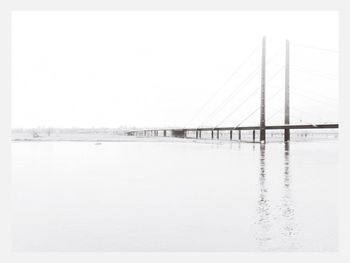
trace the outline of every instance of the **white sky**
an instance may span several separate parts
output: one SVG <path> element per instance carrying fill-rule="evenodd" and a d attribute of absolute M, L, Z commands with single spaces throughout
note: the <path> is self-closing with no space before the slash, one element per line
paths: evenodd
<path fill-rule="evenodd" d="M 338 120 L 338 52 L 338 22 L 337 12 L 178 12 L 144 12 L 102 12 L 14 12 L 12 18 L 12 127 L 117 127 L 121 125 L 147 127 L 216 125 L 235 126 L 255 111 L 259 104 L 260 69 L 249 82 L 244 81 L 261 63 L 261 38 L 267 36 L 267 80 L 271 79 L 267 84 L 267 124 L 283 122 L 284 53 L 285 38 L 290 40 L 291 85 L 291 121 L 295 123 L 304 122 L 333 122 Z M 241 125 L 258 124 L 259 111 L 257 111 Z M 236 71 L 239 66 L 251 54 L 246 63 Z M 200 112 L 203 104 L 216 94 Z"/>

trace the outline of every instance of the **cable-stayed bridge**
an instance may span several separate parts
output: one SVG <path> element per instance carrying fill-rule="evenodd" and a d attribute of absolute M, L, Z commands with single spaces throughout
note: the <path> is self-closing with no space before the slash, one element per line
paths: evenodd
<path fill-rule="evenodd" d="M 254 69 L 242 83 L 243 88 L 254 76 L 261 68 L 261 78 L 260 85 L 251 93 L 234 107 L 220 122 L 215 125 L 209 126 L 201 126 L 195 127 L 189 125 L 206 106 L 212 98 L 216 96 L 220 89 L 215 92 L 204 104 L 193 118 L 182 128 L 156 128 L 133 130 L 127 131 L 126 134 L 130 136 L 153 136 L 176 137 L 184 138 L 189 137 L 189 133 L 194 134 L 195 139 L 201 139 L 204 132 L 210 133 L 209 139 L 220 139 L 220 132 L 225 131 L 229 133 L 229 139 L 232 140 L 234 133 L 238 133 L 238 140 L 241 140 L 242 131 L 251 131 L 252 141 L 258 141 L 262 143 L 266 142 L 266 130 L 283 130 L 285 143 L 291 140 L 291 130 L 303 130 L 308 129 L 312 130 L 319 129 L 339 129 L 339 124 L 335 122 L 310 122 L 301 124 L 291 123 L 290 104 L 290 93 L 319 103 L 326 107 L 328 103 L 312 95 L 306 95 L 301 92 L 290 89 L 290 68 L 304 72 L 308 72 L 304 68 L 291 65 L 289 61 L 290 55 L 290 43 L 286 39 L 285 50 L 285 64 L 268 80 L 266 80 L 266 38 L 264 37 L 262 41 L 261 50 L 261 66 Z M 267 105 L 266 94 L 267 83 L 282 71 L 284 68 L 284 106 L 275 113 L 270 118 L 284 109 L 284 122 L 277 125 L 268 125 L 269 119 L 266 118 L 266 109 Z M 260 101 L 259 105 L 235 126 L 220 126 L 231 117 L 239 110 L 260 90 Z M 229 94 L 218 107 L 208 115 L 205 121 L 212 120 L 225 106 L 229 104 L 234 94 Z M 255 125 L 250 125 L 244 126 L 243 124 L 256 113 L 260 112 L 260 121 Z M 327 52 L 337 52 L 337 51 L 321 48 L 304 45 L 298 45 L 305 48 L 310 48 Z M 312 71 L 311 74 L 326 78 L 330 78 L 333 76 L 317 71 Z M 269 98 L 274 98 L 282 90 L 280 89 Z M 252 55 L 256 51 L 254 50 L 241 65 L 243 65 Z M 295 109 L 302 113 L 306 113 L 299 109 Z M 236 72 L 229 76 L 232 77 Z"/>

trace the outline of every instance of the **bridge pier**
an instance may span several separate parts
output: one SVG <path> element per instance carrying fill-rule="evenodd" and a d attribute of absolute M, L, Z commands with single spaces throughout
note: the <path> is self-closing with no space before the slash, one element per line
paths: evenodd
<path fill-rule="evenodd" d="M 170 133 L 171 133 L 170 136 L 180 138 L 186 138 L 186 131 L 184 130 L 171 130 Z"/>
<path fill-rule="evenodd" d="M 211 134 L 211 138 L 214 139 L 214 131 L 212 129 Z"/>
<path fill-rule="evenodd" d="M 163 133 L 163 137 L 166 137 L 166 130 L 164 130 Z"/>
<path fill-rule="evenodd" d="M 219 141 L 219 130 L 217 130 L 217 138 Z"/>
<path fill-rule="evenodd" d="M 255 142 L 255 130 L 253 130 L 253 142 Z"/>
<path fill-rule="evenodd" d="M 199 139 L 201 139 L 201 130 L 199 130 Z"/>
<path fill-rule="evenodd" d="M 239 130 L 238 137 L 239 141 L 241 141 L 241 130 Z"/>
<path fill-rule="evenodd" d="M 232 130 L 230 130 L 230 140 L 232 140 Z"/>

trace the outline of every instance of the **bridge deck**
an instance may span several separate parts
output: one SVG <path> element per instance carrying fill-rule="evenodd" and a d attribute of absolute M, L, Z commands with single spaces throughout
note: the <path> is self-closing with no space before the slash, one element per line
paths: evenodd
<path fill-rule="evenodd" d="M 149 129 L 135 130 L 127 132 L 127 134 L 132 134 L 137 132 L 158 131 L 181 131 L 185 132 L 190 131 L 220 131 L 241 130 L 260 130 L 260 126 L 247 126 L 243 127 L 216 127 L 194 128 L 163 128 Z M 339 128 L 339 124 L 333 124 L 317 124 L 313 125 L 313 124 L 280 125 L 270 125 L 265 127 L 266 130 L 274 130 L 295 129 L 334 129 Z"/>

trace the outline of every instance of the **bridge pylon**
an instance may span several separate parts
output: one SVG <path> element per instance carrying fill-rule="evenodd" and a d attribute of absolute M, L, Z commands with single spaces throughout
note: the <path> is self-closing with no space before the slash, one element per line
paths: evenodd
<path fill-rule="evenodd" d="M 287 39 L 286 41 L 285 68 L 285 110 L 284 123 L 285 125 L 289 125 L 290 123 L 290 112 L 289 99 L 290 95 L 289 88 L 290 88 L 289 83 L 289 74 L 290 70 L 289 67 L 289 42 Z M 287 127 L 284 131 L 284 141 L 286 142 L 290 141 L 290 129 L 288 128 Z"/>
<path fill-rule="evenodd" d="M 261 89 L 260 108 L 260 143 L 264 143 L 266 140 L 266 133 L 265 114 L 265 92 L 266 72 L 266 38 L 264 35 L 262 42 L 262 58 L 261 77 Z"/>

